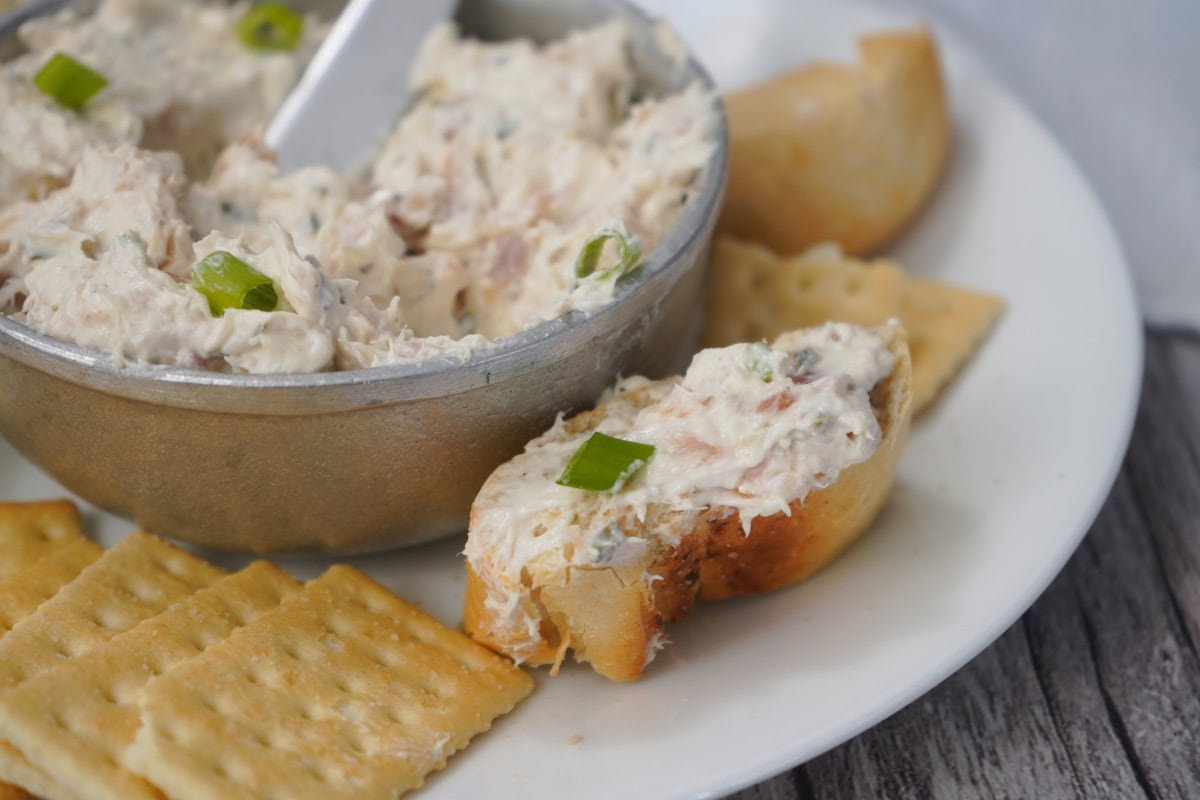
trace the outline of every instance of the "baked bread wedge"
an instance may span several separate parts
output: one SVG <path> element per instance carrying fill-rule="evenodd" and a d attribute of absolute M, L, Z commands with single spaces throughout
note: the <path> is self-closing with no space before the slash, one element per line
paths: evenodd
<path fill-rule="evenodd" d="M 935 40 L 929 29 L 920 28 L 879 32 L 858 39 L 858 64 L 814 63 L 733 92 L 725 97 L 730 133 L 729 178 L 719 227 L 725 233 L 764 244 L 783 255 L 797 254 L 816 244 L 835 241 L 850 256 L 874 252 L 904 228 L 927 202 L 946 163 L 951 141 L 951 118 Z"/>
<path fill-rule="evenodd" d="M 838 322 L 785 333 L 772 343 L 738 344 L 699 352 L 684 376 L 657 381 L 635 378 L 620 380 L 595 409 L 558 422 L 490 476 L 473 503 L 466 549 L 468 579 L 463 624 L 468 634 L 522 664 L 559 666 L 569 650 L 606 677 L 619 681 L 637 679 L 666 641 L 664 623 L 686 617 L 698 597 L 714 599 L 773 590 L 806 578 L 846 548 L 874 519 L 890 491 L 912 418 L 911 365 L 904 330 L 894 321 L 872 330 Z M 617 476 L 605 487 L 604 473 Z"/>

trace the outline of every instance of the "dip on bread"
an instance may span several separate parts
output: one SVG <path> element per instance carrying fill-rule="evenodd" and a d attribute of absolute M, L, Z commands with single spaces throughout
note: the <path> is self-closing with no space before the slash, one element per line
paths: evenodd
<path fill-rule="evenodd" d="M 712 597 L 766 590 L 803 578 L 861 532 L 887 496 L 910 418 L 909 356 L 899 324 L 870 329 L 839 322 L 785 333 L 772 343 L 738 344 L 699 352 L 684 376 L 653 382 L 637 377 L 620 380 L 593 411 L 557 423 L 489 478 L 474 503 L 465 553 L 469 567 L 466 630 L 522 663 L 558 663 L 568 646 L 608 678 L 635 678 L 665 641 L 661 622 L 686 616 L 697 591 Z M 597 433 L 654 449 L 607 490 L 578 489 L 566 476 Z M 731 546 L 747 566 L 763 555 L 768 563 L 752 575 L 730 574 L 721 560 Z M 788 555 L 773 556 L 782 543 Z"/>
<path fill-rule="evenodd" d="M 611 301 L 618 275 L 603 269 L 578 278 L 575 257 L 596 231 L 613 228 L 650 251 L 672 227 L 696 175 L 711 154 L 712 98 L 696 87 L 670 97 L 635 101 L 627 31 L 621 22 L 608 23 L 541 48 L 525 40 L 491 44 L 465 40 L 449 25 L 429 34 L 411 74 L 419 101 L 401 121 L 362 175 L 342 175 L 317 166 L 282 174 L 255 128 L 282 99 L 321 32 L 316 20 L 306 20 L 305 36 L 293 51 L 261 53 L 241 47 L 234 30 L 248 6 L 157 0 L 105 0 L 91 17 L 68 13 L 27 24 L 21 34 L 31 52 L 0 68 L 0 311 L 56 338 L 106 351 L 118 360 L 215 370 L 268 373 L 354 369 L 441 356 L 466 359 L 501 338 L 572 310 L 590 311 Z M 214 307 L 191 283 L 195 263 L 213 254 L 235 258 L 270 280 L 278 299 L 272 309 Z M 104 75 L 110 84 L 77 113 L 35 89 L 31 77 L 53 53 L 66 51 Z"/>

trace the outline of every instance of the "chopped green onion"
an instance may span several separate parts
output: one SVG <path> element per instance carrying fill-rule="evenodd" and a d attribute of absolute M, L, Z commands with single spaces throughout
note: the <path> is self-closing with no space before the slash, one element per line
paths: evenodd
<path fill-rule="evenodd" d="M 56 52 L 41 68 L 33 78 L 34 85 L 42 92 L 52 97 L 64 106 L 79 111 L 96 94 L 109 84 L 104 76 L 62 52 Z"/>
<path fill-rule="evenodd" d="M 254 269 L 240 259 L 226 251 L 215 251 L 198 262 L 193 269 L 192 278 L 193 286 L 207 298 L 212 315 L 219 317 L 228 309 L 251 309 L 269 311 L 275 308 L 278 298 L 273 282 L 270 278 Z"/>
<path fill-rule="evenodd" d="M 250 9 L 238 23 L 238 36 L 242 43 L 252 50 L 275 51 L 289 51 L 295 49 L 302 38 L 304 19 L 287 4 L 282 2 L 263 2 Z"/>
<path fill-rule="evenodd" d="M 746 369 L 753 374 L 757 376 L 766 383 L 770 383 L 774 378 L 774 371 L 770 359 L 772 351 L 765 341 L 748 344 L 747 350 Z"/>
<path fill-rule="evenodd" d="M 656 449 L 653 445 L 624 440 L 595 431 L 572 456 L 557 483 L 564 486 L 600 492 L 614 493 L 618 491 L 643 468 Z"/>
<path fill-rule="evenodd" d="M 596 270 L 600 256 L 606 242 L 614 238 L 619 244 L 619 257 L 614 264 L 595 274 L 596 280 L 604 280 L 612 276 L 619 278 L 632 269 L 642 257 L 642 244 L 640 238 L 630 233 L 620 222 L 613 225 L 602 227 L 586 241 L 578 254 L 575 265 L 576 278 L 582 279 L 592 275 Z"/>

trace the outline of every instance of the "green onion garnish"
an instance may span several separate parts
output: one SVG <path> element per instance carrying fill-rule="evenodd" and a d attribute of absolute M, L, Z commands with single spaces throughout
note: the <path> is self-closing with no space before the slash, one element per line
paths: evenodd
<path fill-rule="evenodd" d="M 639 238 L 630 233 L 621 223 L 599 229 L 585 242 L 577 257 L 575 265 L 576 278 L 583 279 L 595 273 L 605 242 L 614 238 L 619 244 L 619 257 L 615 263 L 595 275 L 596 280 L 604 280 L 611 276 L 618 278 L 624 275 L 636 265 L 642 256 L 642 244 Z"/>
<path fill-rule="evenodd" d="M 772 351 L 765 341 L 751 343 L 747 347 L 747 354 L 745 366 L 748 371 L 760 378 L 763 382 L 770 383 L 774 378 L 774 370 L 771 364 L 770 356 Z"/>
<path fill-rule="evenodd" d="M 270 278 L 254 269 L 240 259 L 226 251 L 215 251 L 198 262 L 193 269 L 192 278 L 193 286 L 206 297 L 213 315 L 219 317 L 228 309 L 251 309 L 269 311 L 275 308 L 278 298 L 273 282 Z"/>
<path fill-rule="evenodd" d="M 583 443 L 570 459 L 557 483 L 564 486 L 600 492 L 614 493 L 618 491 L 643 468 L 656 449 L 653 445 L 625 440 L 594 431 L 590 438 Z"/>
<path fill-rule="evenodd" d="M 33 78 L 34 85 L 42 92 L 52 97 L 64 106 L 78 111 L 96 94 L 108 85 L 107 79 L 102 75 L 62 52 L 56 52 L 41 68 Z"/>
<path fill-rule="evenodd" d="M 295 49 L 302 37 L 304 20 L 302 16 L 297 13 L 288 5 L 282 2 L 263 2 L 250 9 L 238 23 L 238 36 L 242 43 L 251 49 L 269 51 L 289 51 Z"/>

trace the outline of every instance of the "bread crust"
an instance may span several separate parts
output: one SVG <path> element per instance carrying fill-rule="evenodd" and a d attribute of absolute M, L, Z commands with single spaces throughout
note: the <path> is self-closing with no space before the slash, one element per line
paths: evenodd
<path fill-rule="evenodd" d="M 791 513 L 754 518 L 746 535 L 736 511 L 714 507 L 695 514 L 649 508 L 644 524 L 631 519 L 621 522 L 625 536 L 640 536 L 650 530 L 667 534 L 642 559 L 617 566 L 586 567 L 570 566 L 540 570 L 536 564 L 522 573 L 523 591 L 517 602 L 539 622 L 537 635 L 505 625 L 488 606 L 489 586 L 468 560 L 463 629 L 479 642 L 530 665 L 560 664 L 568 648 L 602 675 L 619 682 L 638 678 L 665 637 L 664 623 L 688 616 L 697 598 L 712 599 L 770 591 L 803 580 L 838 555 L 866 529 L 882 507 L 890 491 L 912 418 L 911 363 L 903 330 L 895 325 L 878 329 L 896 358 L 891 373 L 871 391 L 872 405 L 881 428 L 881 442 L 869 459 L 843 470 L 834 483 L 790 504 Z M 568 419 L 562 429 L 572 435 L 589 432 L 619 403 L 645 406 L 665 382 L 657 382 Z M 479 504 L 489 502 L 493 483 L 511 480 L 517 459 L 499 468 L 481 491 L 472 512 L 472 527 L 477 523 Z"/>
<path fill-rule="evenodd" d="M 836 482 L 789 504 L 791 515 L 779 514 L 754 518 L 747 536 L 736 513 L 712 521 L 706 555 L 700 570 L 701 595 L 705 600 L 771 591 L 805 579 L 841 553 L 862 534 L 879 513 L 890 492 L 911 425 L 912 408 L 911 363 L 906 343 L 898 352 L 893 343 L 898 362 L 886 379 L 872 391 L 873 406 L 884 436 L 871 458 L 841 471 Z"/>
<path fill-rule="evenodd" d="M 730 169 L 720 229 L 741 238 L 761 242 L 782 255 L 796 254 L 822 242 L 836 242 L 851 256 L 873 252 L 903 228 L 930 195 L 942 170 L 950 143 L 950 121 L 935 43 L 928 30 L 920 29 L 867 35 L 860 40 L 858 65 L 816 63 L 730 94 L 725 98 L 730 127 Z"/>

